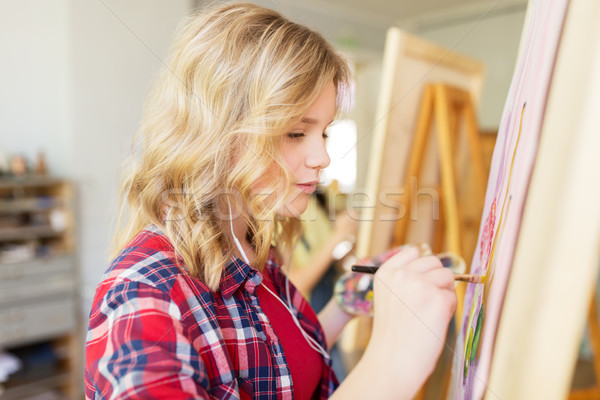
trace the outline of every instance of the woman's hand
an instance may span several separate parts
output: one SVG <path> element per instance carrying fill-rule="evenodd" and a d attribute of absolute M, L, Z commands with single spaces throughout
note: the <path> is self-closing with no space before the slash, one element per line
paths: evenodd
<path fill-rule="evenodd" d="M 387 388 L 389 394 L 409 391 L 409 398 L 414 395 L 432 372 L 444 346 L 448 326 L 456 307 L 456 296 L 454 292 L 454 281 L 452 271 L 444 268 L 436 256 L 420 257 L 416 249 L 406 249 L 389 259 L 378 269 L 374 281 L 374 320 L 371 338 L 363 358 L 370 368 L 380 370 L 382 390 Z"/>

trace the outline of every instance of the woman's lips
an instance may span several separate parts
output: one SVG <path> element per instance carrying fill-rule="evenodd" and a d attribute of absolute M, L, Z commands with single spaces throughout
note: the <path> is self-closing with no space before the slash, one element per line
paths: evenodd
<path fill-rule="evenodd" d="M 316 189 L 316 183 L 307 183 L 305 184 L 297 184 L 296 186 L 300 188 L 302 190 L 307 193 L 313 193 Z"/>

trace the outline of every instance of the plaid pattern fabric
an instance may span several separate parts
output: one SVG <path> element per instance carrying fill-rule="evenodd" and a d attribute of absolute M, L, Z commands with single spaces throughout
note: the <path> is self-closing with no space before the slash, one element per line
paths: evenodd
<path fill-rule="evenodd" d="M 254 292 L 262 280 L 262 274 L 237 258 L 226 267 L 218 290 L 214 292 L 176 266 L 178 258 L 165 235 L 156 226 L 149 226 L 134 239 L 112 263 L 98 286 L 91 310 L 86 345 L 85 391 L 87 399 L 288 399 L 293 399 L 293 383 L 281 345 Z M 318 322 L 307 318 L 300 310 L 310 307 L 299 292 L 290 284 L 290 294 L 296 315 L 305 331 L 325 346 L 324 334 Z M 275 254 L 272 248 L 264 273 L 268 273 L 281 297 L 285 299 L 285 278 L 275 261 Z M 317 398 L 328 398 L 338 385 L 330 361 L 326 360 Z"/>

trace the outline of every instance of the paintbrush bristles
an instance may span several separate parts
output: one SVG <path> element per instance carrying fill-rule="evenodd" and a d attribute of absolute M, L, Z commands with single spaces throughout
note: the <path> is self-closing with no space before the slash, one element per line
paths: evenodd
<path fill-rule="evenodd" d="M 473 283 L 484 283 L 485 281 L 485 275 L 465 274 L 454 274 L 454 280 L 457 281 Z"/>

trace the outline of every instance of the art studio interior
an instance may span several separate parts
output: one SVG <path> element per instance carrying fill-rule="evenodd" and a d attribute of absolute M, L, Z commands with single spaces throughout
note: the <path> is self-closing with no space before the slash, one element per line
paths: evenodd
<path fill-rule="evenodd" d="M 407 247 L 424 256 L 435 254 L 455 275 L 456 306 L 434 368 L 412 398 L 421 399 L 600 399 L 600 329 L 596 301 L 600 246 L 599 190 L 600 166 L 591 154 L 600 142 L 595 137 L 600 79 L 600 30 L 593 21 L 600 16 L 597 0 L 513 0 L 335 1 L 250 0 L 322 35 L 351 67 L 343 109 L 325 131 L 328 166 L 320 172 L 318 183 L 300 184 L 308 206 L 296 219 L 301 230 L 281 270 L 319 316 L 333 298 L 351 318 L 326 356 L 342 388 L 368 347 L 374 328 L 373 287 L 394 291 L 393 283 L 376 282 L 380 274 L 352 272 L 353 266 L 377 267 Z M 171 73 L 173 42 L 185 18 L 226 2 L 197 0 L 29 0 L 0 3 L 0 230 L 0 400 L 39 400 L 131 398 L 161 398 L 129 392 L 121 395 L 101 389 L 93 374 L 113 374 L 86 359 L 86 347 L 101 339 L 90 325 L 90 315 L 112 307 L 97 297 L 115 259 L 115 238 L 124 220 L 140 211 L 120 208 L 128 166 L 144 143 L 133 141 L 142 128 L 148 96 L 160 74 Z M 295 389 L 291 396 L 245 394 L 241 377 L 230 398 L 303 398 Z M 156 196 L 181 189 L 163 186 Z M 404 302 L 402 293 L 389 300 Z"/>

